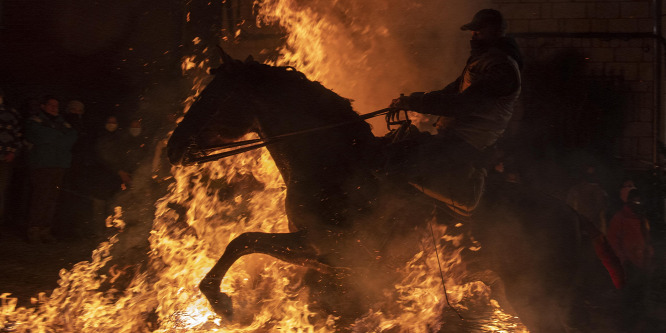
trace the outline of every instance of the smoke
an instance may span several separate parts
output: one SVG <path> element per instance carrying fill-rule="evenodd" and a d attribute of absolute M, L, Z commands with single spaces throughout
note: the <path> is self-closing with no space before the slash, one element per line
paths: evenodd
<path fill-rule="evenodd" d="M 488 7 L 489 1 L 422 1 L 414 2 L 393 0 L 387 1 L 285 1 L 272 0 L 263 2 L 259 20 L 270 23 L 279 23 L 289 33 L 286 44 L 280 51 L 282 56 L 277 62 L 292 65 L 313 79 L 321 81 L 324 86 L 353 101 L 355 110 L 361 114 L 387 107 L 393 98 L 416 91 L 427 91 L 440 89 L 460 75 L 468 53 L 469 34 L 460 30 L 460 26 L 468 22 L 477 10 Z M 382 119 L 370 120 L 376 135 L 383 135 L 387 131 Z"/>

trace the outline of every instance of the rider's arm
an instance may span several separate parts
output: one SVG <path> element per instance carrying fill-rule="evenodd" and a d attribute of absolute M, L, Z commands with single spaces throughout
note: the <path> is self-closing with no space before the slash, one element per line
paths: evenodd
<path fill-rule="evenodd" d="M 424 94 L 417 96 L 413 94 L 410 98 L 410 104 L 414 111 L 430 114 L 445 116 L 457 116 L 466 114 L 486 104 L 494 103 L 497 98 L 511 94 L 520 86 L 520 79 L 514 66 L 509 63 L 499 63 L 489 67 L 475 82 L 462 92 L 458 93 L 451 93 L 445 89 Z"/>

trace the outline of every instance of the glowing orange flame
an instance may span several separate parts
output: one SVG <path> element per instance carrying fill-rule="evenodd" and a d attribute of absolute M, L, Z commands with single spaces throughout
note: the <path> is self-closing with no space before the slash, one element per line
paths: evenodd
<path fill-rule="evenodd" d="M 150 239 L 150 262 L 146 270 L 135 275 L 125 290 L 99 291 L 102 283 L 115 281 L 126 268 L 110 270 L 110 276 L 100 275 L 100 271 L 111 259 L 109 252 L 118 240 L 118 234 L 98 246 L 89 261 L 76 264 L 72 269 L 61 271 L 59 285 L 50 295 L 40 294 L 33 308 L 16 308 L 17 301 L 6 294 L 1 294 L 0 328 L 18 332 L 275 332 L 287 330 L 297 332 L 335 332 L 335 316 L 316 321 L 309 307 L 307 288 L 302 282 L 305 270 L 262 255 L 245 256 L 232 267 L 222 284 L 222 290 L 234 297 L 235 320 L 230 325 L 218 318 L 198 289 L 199 282 L 220 256 L 228 243 L 240 233 L 250 231 L 287 232 L 287 220 L 284 210 L 285 186 L 268 152 L 262 149 L 199 166 L 171 168 L 175 181 L 165 196 L 155 203 L 156 211 Z M 376 93 L 353 82 L 350 78 L 364 73 L 363 68 L 369 61 L 369 49 L 391 41 L 386 27 L 341 22 L 289 0 L 267 0 L 262 2 L 261 15 L 266 21 L 279 22 L 288 32 L 288 40 L 278 64 L 289 64 L 347 97 L 358 98 L 358 94 Z M 390 311 L 371 310 L 357 322 L 358 331 L 432 332 L 447 324 L 444 314 L 450 311 L 446 302 L 433 240 L 424 232 L 420 246 L 420 252 L 398 269 L 402 276 L 395 286 L 395 305 Z M 463 312 L 473 303 L 483 304 L 491 314 L 480 320 L 481 331 L 514 332 L 524 330 L 516 319 L 503 313 L 497 303 L 489 299 L 489 289 L 480 282 L 462 283 L 464 267 L 460 260 L 460 238 L 446 235 L 446 226 L 435 226 L 436 239 L 447 245 L 438 249 L 450 303 Z M 182 60 L 182 71 L 194 78 L 191 96 L 184 102 L 187 110 L 205 84 L 208 61 L 191 55 Z M 221 200 L 221 192 L 245 175 L 253 175 L 265 188 L 249 193 L 235 193 L 231 200 Z M 122 212 L 118 211 L 107 223 L 122 231 Z M 181 213 L 169 207 L 173 204 L 188 208 Z"/>

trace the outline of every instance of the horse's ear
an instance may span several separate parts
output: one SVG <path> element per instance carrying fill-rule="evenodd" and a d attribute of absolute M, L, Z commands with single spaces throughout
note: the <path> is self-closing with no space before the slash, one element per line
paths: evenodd
<path fill-rule="evenodd" d="M 234 61 L 233 60 L 223 49 L 220 45 L 217 45 L 222 61 L 223 64 L 230 64 Z"/>
<path fill-rule="evenodd" d="M 245 64 L 248 64 L 254 62 L 254 57 L 253 59 L 252 55 L 248 55 L 248 56 L 245 61 Z"/>

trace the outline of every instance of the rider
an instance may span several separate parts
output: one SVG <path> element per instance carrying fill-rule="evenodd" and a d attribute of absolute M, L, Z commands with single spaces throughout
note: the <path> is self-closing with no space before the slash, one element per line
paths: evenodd
<path fill-rule="evenodd" d="M 426 93 L 416 92 L 393 100 L 390 106 L 398 110 L 407 110 L 440 116 L 435 126 L 439 129 L 446 126 L 446 129 L 424 144 L 419 145 L 418 154 L 412 154 L 406 172 L 410 183 L 428 195 L 446 203 L 460 213 L 469 213 L 477 206 L 483 187 L 485 172 L 481 163 L 484 151 L 495 143 L 505 130 L 512 115 L 514 103 L 520 94 L 521 86 L 520 70 L 522 66 L 521 54 L 514 40 L 505 36 L 506 22 L 499 11 L 492 9 L 483 9 L 475 14 L 471 22 L 462 26 L 461 30 L 472 31 L 471 52 L 461 76 L 441 90 Z"/>

